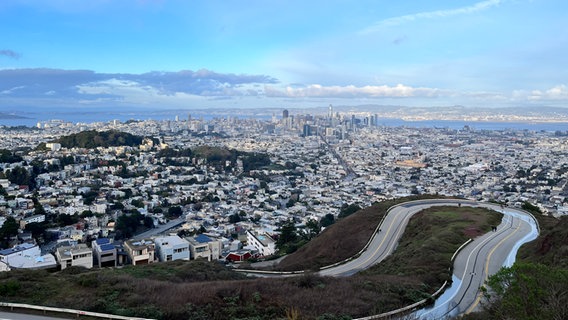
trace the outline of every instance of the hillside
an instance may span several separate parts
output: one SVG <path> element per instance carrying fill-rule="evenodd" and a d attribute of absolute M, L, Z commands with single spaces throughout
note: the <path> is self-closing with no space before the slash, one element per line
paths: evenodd
<path fill-rule="evenodd" d="M 541 234 L 538 239 L 522 247 L 518 254 L 521 261 L 535 263 L 539 263 L 551 266 L 568 269 L 568 217 L 564 217 L 557 219 L 549 217 L 541 216 L 539 222 L 541 229 Z"/>
<path fill-rule="evenodd" d="M 345 218 L 330 226 L 323 232 L 314 239 L 294 253 L 287 256 L 277 265 L 276 270 L 286 271 L 303 270 L 312 268 L 315 269 L 341 261 L 350 257 L 355 253 L 359 252 L 363 248 L 370 238 L 378 224 L 391 206 L 408 201 L 423 199 L 434 198 L 430 196 L 416 196 L 393 200 L 389 200 L 374 204 L 373 206 L 363 209 Z"/>
<path fill-rule="evenodd" d="M 557 219 L 542 215 L 536 215 L 541 229 L 541 234 L 537 239 L 521 247 L 518 254 L 518 261 L 510 268 L 504 268 L 496 275 L 491 277 L 488 284 L 490 291 L 483 301 L 487 304 L 484 311 L 468 315 L 463 318 L 468 320 L 495 319 L 568 319 L 568 274 L 568 216 Z M 491 303 L 486 303 L 488 298 Z"/>
<path fill-rule="evenodd" d="M 499 215 L 471 208 L 440 207 L 439 210 L 417 215 L 410 220 L 408 227 L 411 232 L 404 235 L 399 249 L 383 264 L 349 278 L 318 277 L 309 273 L 301 277 L 278 279 L 248 279 L 227 269 L 219 264 L 200 261 L 163 263 L 144 266 L 132 266 L 116 269 L 90 270 L 72 269 L 53 274 L 42 271 L 14 271 L 0 274 L 0 300 L 63 307 L 133 316 L 152 317 L 160 319 L 319 319 L 346 319 L 389 311 L 420 300 L 432 294 L 449 276 L 447 267 L 449 257 L 474 229 L 484 233 Z M 372 221 L 370 216 L 380 216 L 392 202 L 378 204 L 340 220 L 324 233 L 339 235 L 347 242 L 357 244 L 348 239 L 356 233 L 342 233 L 341 230 L 363 230 L 369 228 L 370 223 L 376 226 L 379 220 Z M 428 245 L 423 255 L 417 255 L 415 245 Z M 448 229 L 446 236 L 439 238 L 440 229 Z M 420 230 L 420 241 L 415 241 L 418 237 L 411 230 Z M 432 242 L 444 245 L 431 246 Z M 352 248 L 351 254 L 358 251 Z"/>

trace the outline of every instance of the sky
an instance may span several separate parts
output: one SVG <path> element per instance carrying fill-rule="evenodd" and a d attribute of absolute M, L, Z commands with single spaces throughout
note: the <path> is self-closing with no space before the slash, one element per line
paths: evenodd
<path fill-rule="evenodd" d="M 568 0 L 438 0 L 434 1 L 332 0 L 268 0 L 251 1 L 183 0 L 1 0 L 0 5 L 0 110 L 34 107 L 89 108 L 105 107 L 126 108 L 298 107 L 369 104 L 418 106 L 517 107 L 568 106 Z"/>

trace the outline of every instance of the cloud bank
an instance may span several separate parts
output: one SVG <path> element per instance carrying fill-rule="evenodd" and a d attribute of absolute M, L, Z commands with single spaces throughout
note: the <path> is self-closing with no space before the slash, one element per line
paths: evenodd
<path fill-rule="evenodd" d="M 249 95 L 252 86 L 259 84 L 278 84 L 278 79 L 263 75 L 242 75 L 218 73 L 204 69 L 196 71 L 186 70 L 175 72 L 152 72 L 141 74 L 122 74 L 98 73 L 88 70 L 32 69 L 10 69 L 8 70 L 0 70 L 0 96 L 15 98 L 48 98 L 94 100 L 103 98 L 120 100 L 134 94 L 173 95 L 180 93 L 201 96 L 234 96 Z"/>
<path fill-rule="evenodd" d="M 423 97 L 436 97 L 440 95 L 441 90 L 432 88 L 415 88 L 399 84 L 395 86 L 369 86 L 357 87 L 352 85 L 346 86 L 323 86 L 316 84 L 301 88 L 287 87 L 283 90 L 268 86 L 265 87 L 265 93 L 267 97 L 308 98 L 381 98 L 387 97 L 392 98 Z"/>
<path fill-rule="evenodd" d="M 337 99 L 351 99 L 351 101 L 378 100 L 391 103 L 416 103 L 428 105 L 434 102 L 438 104 L 472 103 L 477 104 L 538 103 L 559 104 L 568 101 L 568 86 L 560 84 L 544 90 L 517 90 L 509 93 L 485 91 L 458 91 L 446 88 L 416 87 L 403 84 L 392 85 L 371 85 L 357 86 L 353 85 L 287 84 L 280 84 L 278 79 L 265 75 L 250 75 L 224 74 L 204 69 L 195 71 L 187 70 L 175 72 L 150 72 L 141 74 L 99 73 L 88 70 L 35 69 L 10 69 L 0 71 L 0 107 L 34 106 L 41 107 L 54 107 L 61 106 L 76 107 L 85 106 L 118 107 L 123 106 L 168 108 L 172 107 L 213 106 L 264 106 L 271 103 L 315 103 Z"/>
<path fill-rule="evenodd" d="M 542 91 L 540 90 L 533 90 L 528 97 L 528 99 L 533 101 L 546 100 L 568 100 L 568 88 L 565 84 L 561 84 L 553 87 L 547 90 Z"/>

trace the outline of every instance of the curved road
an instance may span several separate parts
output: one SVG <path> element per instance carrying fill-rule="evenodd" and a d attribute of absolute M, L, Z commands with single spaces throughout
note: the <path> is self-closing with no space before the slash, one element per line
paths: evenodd
<path fill-rule="evenodd" d="M 481 293 L 479 289 L 483 286 L 488 277 L 496 273 L 502 266 L 511 266 L 514 262 L 517 251 L 522 244 L 534 240 L 538 235 L 538 227 L 532 216 L 523 211 L 507 208 L 502 208 L 498 205 L 468 202 L 464 205 L 484 207 L 503 213 L 504 215 L 501 223 L 494 232 L 490 232 L 473 240 L 455 257 L 453 275 L 453 283 L 446 293 L 439 298 L 434 306 L 428 309 L 421 310 L 416 314 L 422 319 L 437 319 L 469 313 L 478 310 L 481 306 Z"/>
<path fill-rule="evenodd" d="M 438 319 L 470 312 L 476 310 L 480 307 L 480 288 L 488 277 L 496 272 L 503 266 L 509 266 L 513 264 L 518 249 L 521 245 L 534 239 L 538 236 L 538 227 L 532 216 L 523 211 L 507 208 L 503 208 L 497 205 L 464 200 L 442 199 L 433 199 L 408 202 L 392 207 L 383 220 L 374 236 L 370 241 L 366 250 L 357 257 L 345 263 L 323 268 L 317 273 L 322 276 L 350 276 L 375 264 L 379 263 L 394 251 L 411 217 L 418 212 L 433 206 L 460 206 L 483 207 L 495 210 L 505 214 L 496 231 L 488 233 L 473 240 L 459 252 L 454 261 L 453 282 L 432 308 L 419 310 L 415 315 L 421 319 Z M 263 276 L 274 276 L 279 273 L 264 273 Z M 291 276 L 295 274 L 288 273 L 283 276 Z"/>

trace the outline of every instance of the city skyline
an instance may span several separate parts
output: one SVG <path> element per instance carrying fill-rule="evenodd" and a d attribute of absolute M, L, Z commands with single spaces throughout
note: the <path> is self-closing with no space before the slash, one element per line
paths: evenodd
<path fill-rule="evenodd" d="M 284 3 L 252 2 L 243 7 L 240 3 L 164 1 L 94 1 L 78 3 L 64 0 L 30 1 L 6 1 L 0 4 L 0 32 L 5 36 L 0 48 L 0 111 L 26 106 L 84 108 L 113 107 L 164 108 L 324 107 L 330 103 L 341 105 L 377 104 L 381 105 L 428 106 L 462 105 L 470 107 L 567 106 L 568 90 L 564 76 L 568 58 L 564 53 L 568 45 L 563 13 L 568 5 L 561 1 L 522 0 L 444 1 L 406 5 L 383 1 Z"/>

